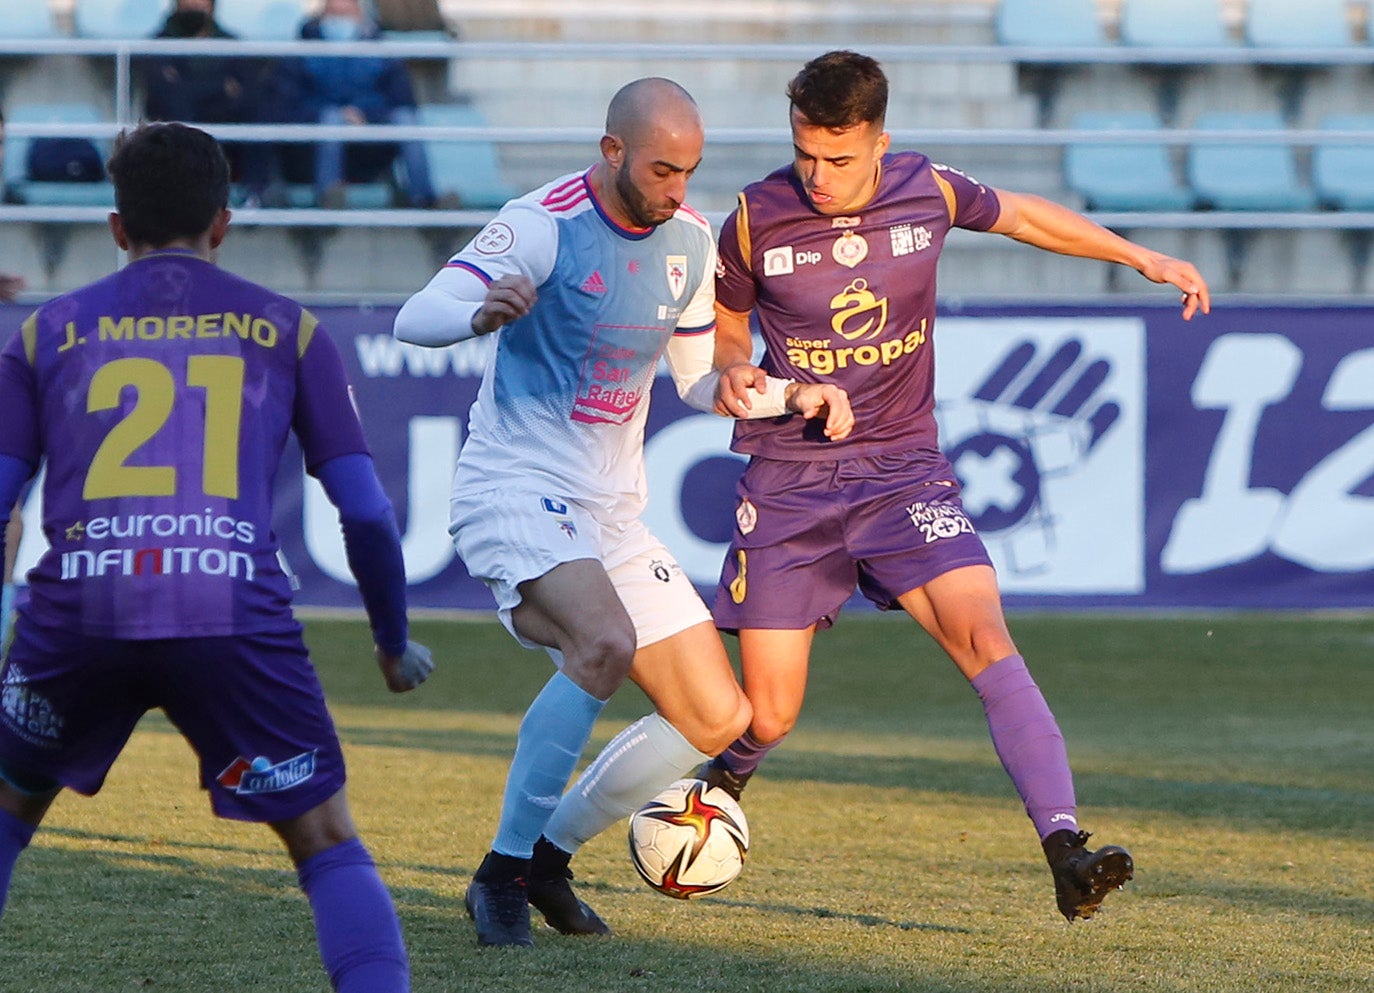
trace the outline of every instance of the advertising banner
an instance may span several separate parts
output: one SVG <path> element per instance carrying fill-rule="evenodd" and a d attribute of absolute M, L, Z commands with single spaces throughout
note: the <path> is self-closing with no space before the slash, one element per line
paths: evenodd
<path fill-rule="evenodd" d="M 970 308 L 943 312 L 936 328 L 938 413 L 942 444 L 963 484 L 965 505 L 994 558 L 1008 607 L 1369 608 L 1374 605 L 1374 308 L 1220 307 L 1186 324 L 1175 307 L 1103 306 Z M 449 480 L 492 340 L 482 338 L 439 350 L 405 345 L 390 337 L 394 307 L 312 307 L 340 348 L 383 482 L 398 511 L 413 606 L 489 610 L 491 595 L 467 575 L 447 536 Z M 665 374 L 655 384 L 645 446 L 651 499 L 648 523 L 705 593 L 714 587 L 734 519 L 734 485 L 744 461 L 729 451 L 730 422 L 685 408 Z M 303 605 L 357 606 L 334 512 L 313 480 L 304 480 L 294 451 L 280 473 L 278 532 Z M 28 504 L 20 566 L 33 562 L 42 548 L 36 495 Z M 0 308 L 7 327 L 17 328 L 24 311 Z"/>

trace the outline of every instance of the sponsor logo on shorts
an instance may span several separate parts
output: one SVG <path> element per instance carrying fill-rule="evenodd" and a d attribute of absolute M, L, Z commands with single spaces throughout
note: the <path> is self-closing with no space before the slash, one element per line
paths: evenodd
<path fill-rule="evenodd" d="M 555 522 L 561 531 L 571 540 L 576 540 L 577 534 L 577 529 L 572 519 L 566 516 L 569 512 L 568 504 L 549 497 L 542 497 L 541 502 L 542 509 L 558 518 Z"/>
<path fill-rule="evenodd" d="M 25 740 L 33 744 L 52 746 L 60 739 L 64 722 L 48 699 L 32 691 L 27 684 L 27 679 L 20 667 L 10 662 L 5 670 L 3 682 L 0 686 L 0 714 L 13 731 Z"/>
<path fill-rule="evenodd" d="M 963 509 L 956 505 L 918 502 L 906 507 L 906 512 L 915 526 L 923 533 L 926 543 L 955 537 L 961 534 L 974 534 L 974 529 Z"/>
<path fill-rule="evenodd" d="M 738 528 L 742 536 L 753 532 L 757 524 L 758 515 L 757 508 L 747 499 L 742 499 L 737 507 L 735 514 Z"/>
<path fill-rule="evenodd" d="M 250 761 L 242 757 L 238 758 L 219 774 L 217 781 L 223 786 L 240 795 L 257 795 L 288 790 L 299 786 L 313 778 L 316 770 L 316 752 L 312 750 L 275 764 L 265 757 L 259 756 Z"/>

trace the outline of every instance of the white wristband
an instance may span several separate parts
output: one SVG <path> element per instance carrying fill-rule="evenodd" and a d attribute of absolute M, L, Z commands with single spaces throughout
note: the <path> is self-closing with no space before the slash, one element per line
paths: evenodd
<path fill-rule="evenodd" d="M 789 379 L 782 379 L 770 376 L 766 378 L 766 390 L 760 395 L 750 397 L 752 407 L 747 415 L 749 419 L 773 417 L 788 413 L 786 402 L 786 389 L 796 381 Z"/>

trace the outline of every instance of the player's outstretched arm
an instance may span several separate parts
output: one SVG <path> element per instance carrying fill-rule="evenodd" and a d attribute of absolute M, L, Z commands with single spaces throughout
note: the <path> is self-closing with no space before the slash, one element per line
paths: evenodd
<path fill-rule="evenodd" d="M 338 508 L 348 564 L 356 581 L 371 625 L 377 661 L 390 691 L 403 692 L 421 684 L 433 669 L 433 663 L 428 649 L 409 640 L 406 607 L 406 584 L 400 540 L 392 506 L 382 489 L 370 456 L 363 454 L 347 454 L 330 459 L 312 468 L 331 502 Z"/>
<path fill-rule="evenodd" d="M 1182 292 L 1183 319 L 1190 320 L 1197 312 L 1210 313 L 1210 294 L 1205 280 L 1191 263 L 1155 252 L 1120 236 L 1070 209 L 1038 196 L 998 190 L 996 194 L 1001 205 L 1001 212 L 997 221 L 989 230 L 1039 248 L 1070 256 L 1091 258 L 1128 265 L 1153 282 L 1172 284 Z"/>

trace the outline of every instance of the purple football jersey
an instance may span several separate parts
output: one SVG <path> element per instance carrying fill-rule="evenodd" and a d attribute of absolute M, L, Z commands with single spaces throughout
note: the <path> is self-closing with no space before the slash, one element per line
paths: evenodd
<path fill-rule="evenodd" d="M 813 207 L 790 165 L 743 190 L 739 206 L 725 222 L 720 237 L 717 302 L 736 312 L 755 311 L 767 349 L 761 365 L 772 375 L 807 382 L 832 382 L 848 391 L 856 422 L 852 436 L 838 443 L 825 439 L 821 419 L 807 421 L 795 415 L 736 423 L 733 450 L 775 459 L 822 460 L 936 448 L 932 339 L 935 317 L 937 260 L 951 226 L 985 231 L 996 222 L 1001 208 L 994 191 L 917 153 L 902 152 L 885 155 L 875 198 L 856 215 L 824 216 Z"/>
<path fill-rule="evenodd" d="M 0 452 L 47 466 L 43 494 L 43 528 L 50 547 L 29 575 L 31 621 L 106 638 L 135 639 L 220 636 L 291 628 L 289 583 L 279 564 L 272 524 L 272 486 L 289 433 L 294 429 L 309 468 L 340 455 L 367 452 L 336 347 L 300 305 L 184 252 L 156 252 L 95 283 L 54 300 L 31 315 L 0 356 Z"/>

